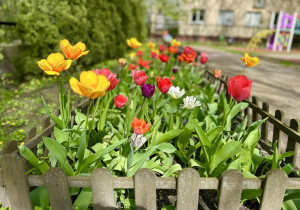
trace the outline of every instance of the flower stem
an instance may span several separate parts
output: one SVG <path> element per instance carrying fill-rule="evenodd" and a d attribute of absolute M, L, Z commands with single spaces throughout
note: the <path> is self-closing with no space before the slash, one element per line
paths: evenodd
<path fill-rule="evenodd" d="M 90 112 L 90 108 L 92 100 L 93 99 L 89 99 L 88 108 L 87 109 L 86 120 L 85 124 L 86 123 L 85 127 L 85 131 L 87 143 L 88 146 L 88 139 L 87 132 L 88 120 Z"/>
<path fill-rule="evenodd" d="M 100 101 L 100 97 L 98 97 L 96 102 L 96 106 L 94 108 L 92 118 L 92 129 L 90 129 L 88 134 L 87 139 L 88 139 L 93 128 L 94 124 L 94 119 L 98 109 Z"/>
<path fill-rule="evenodd" d="M 143 100 L 141 107 L 141 109 L 140 109 L 138 114 L 137 117 L 139 119 L 140 119 L 142 112 L 142 111 L 146 97 L 144 97 Z"/>

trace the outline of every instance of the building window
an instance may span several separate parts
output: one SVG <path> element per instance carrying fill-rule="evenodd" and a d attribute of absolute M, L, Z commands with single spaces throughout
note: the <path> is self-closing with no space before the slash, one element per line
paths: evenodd
<path fill-rule="evenodd" d="M 205 10 L 193 10 L 191 17 L 191 23 L 204 24 L 205 20 Z"/>
<path fill-rule="evenodd" d="M 220 25 L 225 25 L 229 26 L 233 25 L 233 19 L 234 15 L 233 11 L 220 11 L 218 23 Z"/>
<path fill-rule="evenodd" d="M 258 27 L 260 25 L 261 19 L 261 13 L 257 12 L 247 12 L 246 14 L 245 21 L 245 25 L 251 27 Z"/>
<path fill-rule="evenodd" d="M 263 0 L 255 0 L 255 7 L 263 8 L 265 4 L 265 1 Z"/>

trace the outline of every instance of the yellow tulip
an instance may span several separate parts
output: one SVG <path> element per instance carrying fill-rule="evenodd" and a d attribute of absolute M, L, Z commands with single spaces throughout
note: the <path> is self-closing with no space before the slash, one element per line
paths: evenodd
<path fill-rule="evenodd" d="M 136 57 L 136 53 L 135 52 L 131 52 L 130 55 L 130 59 L 132 60 Z"/>
<path fill-rule="evenodd" d="M 79 81 L 73 77 L 71 78 L 69 82 L 71 87 L 74 92 L 80 95 L 90 98 L 94 99 L 100 96 L 102 96 L 106 94 L 106 90 L 110 87 L 110 83 L 104 75 L 100 74 L 98 75 L 92 71 L 83 71 L 80 75 L 80 81 Z"/>
<path fill-rule="evenodd" d="M 247 53 L 245 53 L 245 57 L 241 57 L 242 60 L 247 66 L 252 67 L 256 66 L 256 65 L 260 64 L 260 59 L 257 57 L 249 57 L 249 54 Z"/>
<path fill-rule="evenodd" d="M 148 42 L 147 45 L 150 49 L 153 49 L 154 48 L 156 44 L 152 42 Z"/>
<path fill-rule="evenodd" d="M 63 55 L 60 53 L 52 53 L 46 58 L 48 59 L 43 59 L 39 61 L 38 62 L 39 67 L 47 74 L 50 75 L 60 75 L 60 72 L 66 70 L 71 67 L 72 60 L 65 60 Z"/>
<path fill-rule="evenodd" d="M 177 39 L 174 39 L 171 41 L 171 45 L 174 47 L 180 47 L 181 43 L 181 42 L 175 40 Z"/>
<path fill-rule="evenodd" d="M 130 38 L 132 39 L 127 39 L 127 42 L 128 46 L 135 49 L 140 47 L 141 45 L 141 43 L 135 38 Z"/>
<path fill-rule="evenodd" d="M 60 43 L 60 48 L 61 50 L 67 58 L 72 59 L 78 59 L 80 57 L 89 53 L 89 51 L 85 51 L 86 47 L 86 45 L 84 43 L 80 42 L 79 41 L 76 45 L 72 46 L 67 39 L 62 39 Z"/>

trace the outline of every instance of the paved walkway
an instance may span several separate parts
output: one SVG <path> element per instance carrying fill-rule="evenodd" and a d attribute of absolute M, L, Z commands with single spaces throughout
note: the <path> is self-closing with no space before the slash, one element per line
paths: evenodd
<path fill-rule="evenodd" d="M 257 96 L 261 105 L 262 101 L 268 102 L 270 106 L 270 113 L 274 114 L 276 109 L 280 109 L 284 111 L 284 122 L 288 124 L 291 118 L 300 119 L 300 67 L 288 67 L 280 65 L 263 58 L 261 60 L 261 64 L 255 67 L 248 67 L 243 71 L 244 66 L 241 57 L 245 56 L 220 50 L 205 46 L 191 46 L 196 50 L 208 52 L 209 60 L 207 64 L 210 70 L 214 70 L 216 68 L 220 69 L 226 76 L 234 76 L 238 74 L 243 74 L 253 81 L 251 96 Z M 255 53 L 253 51 L 249 56 L 255 57 Z M 299 61 L 300 59 L 300 53 L 299 55 Z"/>

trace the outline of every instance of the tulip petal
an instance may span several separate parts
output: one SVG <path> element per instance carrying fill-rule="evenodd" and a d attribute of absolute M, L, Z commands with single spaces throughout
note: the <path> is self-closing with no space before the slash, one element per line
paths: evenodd
<path fill-rule="evenodd" d="M 40 68 L 44 71 L 52 71 L 52 68 L 48 63 L 46 59 L 41 59 L 43 60 L 38 61 L 38 64 Z"/>
<path fill-rule="evenodd" d="M 86 45 L 84 43 L 80 42 L 79 42 L 74 46 L 80 48 L 82 52 L 86 49 Z"/>
<path fill-rule="evenodd" d="M 80 95 L 84 96 L 84 94 L 81 89 L 80 87 L 80 83 L 77 79 L 76 80 L 73 76 L 69 81 L 71 87 L 74 92 Z"/>
<path fill-rule="evenodd" d="M 81 54 L 76 57 L 76 59 L 80 58 L 80 57 L 89 53 L 89 49 L 88 51 L 85 51 L 81 53 Z"/>
<path fill-rule="evenodd" d="M 49 66 L 53 67 L 57 64 L 62 61 L 64 61 L 64 56 L 60 53 L 54 53 L 50 54 L 47 58 L 47 62 L 51 65 Z"/>
<path fill-rule="evenodd" d="M 92 71 L 83 71 L 80 75 L 80 80 L 81 84 L 87 87 L 92 88 L 96 88 L 98 84 L 98 76 Z"/>
<path fill-rule="evenodd" d="M 55 71 L 44 71 L 46 74 L 51 75 L 58 75 L 56 76 L 60 75 L 60 73 Z"/>

